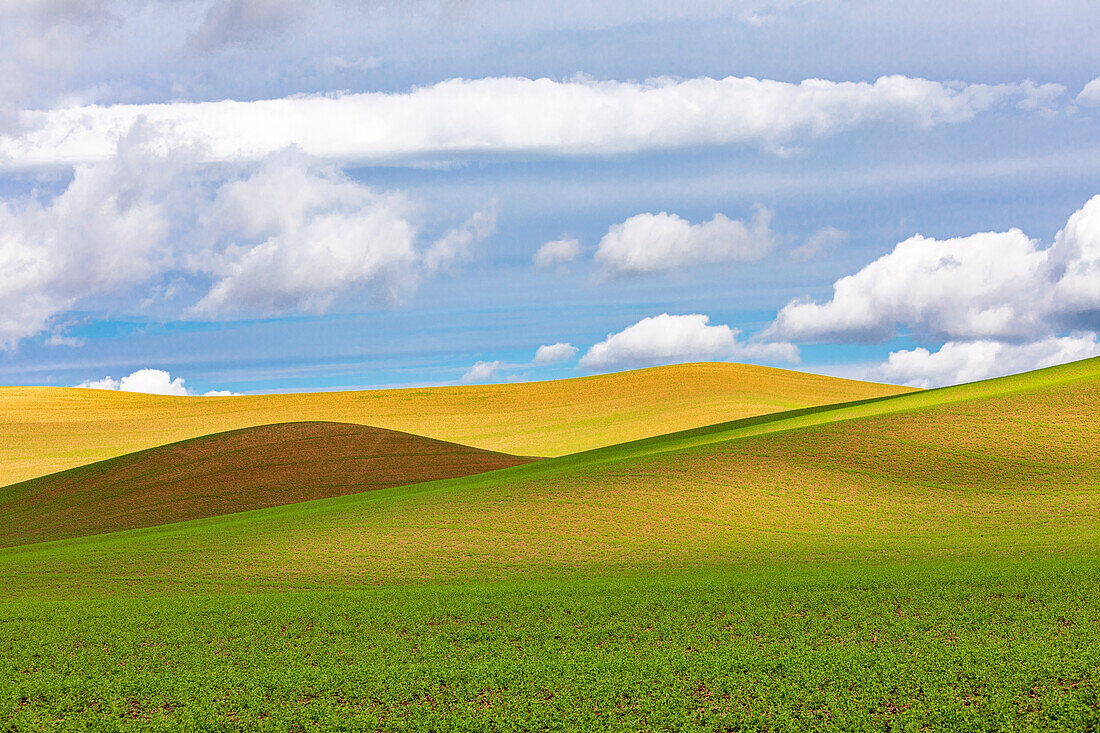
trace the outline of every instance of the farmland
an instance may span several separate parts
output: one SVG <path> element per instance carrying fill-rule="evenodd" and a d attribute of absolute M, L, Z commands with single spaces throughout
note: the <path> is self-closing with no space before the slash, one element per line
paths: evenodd
<path fill-rule="evenodd" d="M 859 395 L 849 403 L 752 416 L 481 473 L 126 530 L 0 549 L 0 642 L 8 668 L 0 697 L 15 730 L 52 728 L 385 729 L 803 730 L 808 729 L 1086 729 L 1100 725 L 1100 429 L 1100 359 L 995 380 L 897 396 Z"/>
<path fill-rule="evenodd" d="M 728 420 L 791 409 L 901 393 L 910 389 L 747 365 L 708 363 L 662 367 L 568 380 L 517 384 L 257 396 L 188 398 L 83 389 L 16 387 L 0 388 L 0 486 L 159 445 L 229 430 L 284 422 L 331 421 L 364 424 L 516 455 L 556 456 Z"/>
<path fill-rule="evenodd" d="M 863 565 L 832 561 L 668 574 L 265 593 L 138 597 L 9 603 L 1 607 L 5 672 L 0 681 L 0 713 L 18 730 L 61 729 L 377 730 L 922 730 L 1086 730 L 1096 725 L 1100 562 L 1090 557 L 1068 559 L 1014 554 L 1011 558 Z"/>
<path fill-rule="evenodd" d="M 154 525 L 383 488 L 472 474 L 525 463 L 528 459 L 468 447 L 399 432 L 351 424 L 318 422 L 278 424 L 235 430 L 153 448 L 34 479 L 0 489 L 0 512 L 9 520 L 0 532 L 0 544 L 16 544 Z"/>

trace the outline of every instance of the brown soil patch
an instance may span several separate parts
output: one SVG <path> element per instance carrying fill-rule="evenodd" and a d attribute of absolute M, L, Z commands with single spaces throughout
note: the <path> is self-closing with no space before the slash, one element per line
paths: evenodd
<path fill-rule="evenodd" d="M 234 430 L 154 448 L 23 482 L 0 490 L 0 546 L 148 526 L 479 473 L 517 465 L 533 460 L 386 429 L 336 422 L 294 422 Z"/>

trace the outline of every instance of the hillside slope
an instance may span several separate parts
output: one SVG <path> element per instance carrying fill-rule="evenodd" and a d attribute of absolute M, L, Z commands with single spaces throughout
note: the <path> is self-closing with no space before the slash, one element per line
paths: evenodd
<path fill-rule="evenodd" d="M 142 589 L 189 587 L 214 583 L 228 587 L 342 585 L 428 578 L 480 578 L 722 564 L 762 558 L 899 558 L 1029 551 L 1091 551 L 1100 537 L 1100 359 L 1024 375 L 770 421 L 772 425 L 812 418 L 814 422 L 760 434 L 760 420 L 723 426 L 692 446 L 680 434 L 635 444 L 519 466 L 484 475 L 378 491 L 172 525 L 0 551 L 0 585 L 16 593 L 104 588 L 120 581 Z"/>
<path fill-rule="evenodd" d="M 130 454 L 0 488 L 0 546 L 149 526 L 483 472 L 526 463 L 529 459 L 477 449 L 400 432 L 350 424 L 322 422 L 298 422 L 248 428 L 206 436 Z"/>
<path fill-rule="evenodd" d="M 514 384 L 350 392 L 273 395 L 217 398 L 175 397 L 65 388 L 0 388 L 0 486 L 108 458 L 201 435 L 266 424 L 303 421 L 333 421 L 371 425 L 518 455 L 556 456 L 733 419 L 791 409 L 907 392 L 907 388 L 833 378 L 763 367 L 723 363 L 702 363 L 653 368 L 577 379 Z"/>

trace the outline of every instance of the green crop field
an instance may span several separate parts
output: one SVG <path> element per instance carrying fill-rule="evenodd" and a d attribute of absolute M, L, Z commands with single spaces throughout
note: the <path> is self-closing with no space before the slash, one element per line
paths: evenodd
<path fill-rule="evenodd" d="M 482 473 L 121 531 L 0 548 L 0 716 L 11 730 L 827 730 L 1096 730 L 1100 725 L 1100 362 L 1095 359 L 986 382 L 894 396 L 860 394 L 855 402 L 749 417 Z M 0 503 L 0 522 L 16 523 L 17 515 Z"/>

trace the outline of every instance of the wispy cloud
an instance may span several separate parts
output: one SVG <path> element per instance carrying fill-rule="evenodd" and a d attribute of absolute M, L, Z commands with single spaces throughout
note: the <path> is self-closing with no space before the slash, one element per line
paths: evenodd
<path fill-rule="evenodd" d="M 534 266 L 540 269 L 548 269 L 572 262 L 581 255 L 581 243 L 575 238 L 565 238 L 546 242 L 538 248 L 533 258 Z"/>
<path fill-rule="evenodd" d="M 848 239 L 848 233 L 831 226 L 825 226 L 808 236 L 802 244 L 792 250 L 791 255 L 796 261 L 806 261 L 820 258 Z"/>

